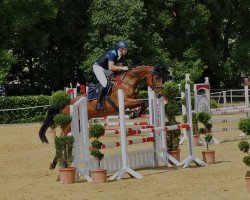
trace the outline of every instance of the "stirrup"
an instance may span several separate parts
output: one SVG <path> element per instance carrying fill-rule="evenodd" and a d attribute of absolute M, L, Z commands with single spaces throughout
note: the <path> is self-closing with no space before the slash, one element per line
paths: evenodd
<path fill-rule="evenodd" d="M 98 110 L 104 110 L 103 104 L 101 103 L 97 103 L 95 109 Z"/>

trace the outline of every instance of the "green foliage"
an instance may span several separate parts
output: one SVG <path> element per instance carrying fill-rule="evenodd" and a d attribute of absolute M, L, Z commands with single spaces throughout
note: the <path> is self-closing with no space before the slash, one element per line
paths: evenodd
<path fill-rule="evenodd" d="M 103 125 L 99 124 L 93 124 L 91 125 L 90 125 L 89 129 L 90 137 L 93 137 L 98 139 L 99 138 L 105 134 L 105 129 Z"/>
<path fill-rule="evenodd" d="M 180 91 L 185 93 L 185 88 L 186 80 L 181 80 L 180 85 Z M 194 82 L 190 80 L 189 81 L 188 79 L 187 84 L 190 84 L 190 88 L 192 92 L 192 88 L 194 88 Z"/>
<path fill-rule="evenodd" d="M 193 113 L 192 111 L 192 118 L 193 130 L 193 134 L 198 134 L 198 126 L 197 113 Z M 187 115 L 185 115 L 187 114 L 183 115 L 183 122 L 186 123 L 187 123 Z"/>
<path fill-rule="evenodd" d="M 12 65 L 15 61 L 15 56 L 13 55 L 13 51 L 9 50 L 1 50 L 0 48 L 0 67 L 1 65 L 0 70 L 0 85 L 6 82 L 6 79 L 10 69 L 11 69 L 11 63 Z"/>
<path fill-rule="evenodd" d="M 248 153 L 250 146 L 249 142 L 245 141 L 241 141 L 238 145 L 239 149 L 245 153 Z"/>
<path fill-rule="evenodd" d="M 248 166 L 250 167 L 250 155 L 248 155 L 243 158 L 243 162 Z"/>
<path fill-rule="evenodd" d="M 209 144 L 213 137 L 212 134 L 208 133 L 205 135 L 206 147 L 207 145 L 207 151 L 209 151 Z"/>
<path fill-rule="evenodd" d="M 105 134 L 105 127 L 103 125 L 99 124 L 91 124 L 89 128 L 90 137 L 93 137 L 97 139 L 93 140 L 91 144 L 92 144 L 91 155 L 97 159 L 98 161 L 98 165 L 100 169 L 100 161 L 103 159 L 104 155 L 104 154 L 100 152 L 100 151 L 102 144 L 98 139 L 99 138 Z"/>
<path fill-rule="evenodd" d="M 197 117 L 198 121 L 205 125 L 205 124 L 209 123 L 208 122 L 211 118 L 210 114 L 205 112 L 199 112 L 198 114 L 197 112 Z"/>
<path fill-rule="evenodd" d="M 250 143 L 246 141 L 243 141 L 239 142 L 238 146 L 241 151 L 247 154 L 249 154 L 243 158 L 243 162 L 248 166 L 250 167 L 250 156 L 249 151 L 250 147 Z"/>
<path fill-rule="evenodd" d="M 212 126 L 212 121 L 209 120 L 205 125 L 206 130 L 211 130 L 211 129 L 213 125 Z"/>
<path fill-rule="evenodd" d="M 74 158 L 72 154 L 74 141 L 74 137 L 72 136 L 66 136 L 64 137 L 56 137 L 54 138 L 56 151 L 56 157 L 58 160 L 60 166 L 64 168 L 68 168 L 72 163 Z"/>
<path fill-rule="evenodd" d="M 99 151 L 101 150 L 97 149 L 93 149 L 92 151 L 91 149 L 91 155 L 97 159 L 99 161 L 100 161 L 104 158 L 104 154 Z M 99 166 L 100 168 L 100 165 Z"/>
<path fill-rule="evenodd" d="M 247 134 L 248 135 L 250 135 L 250 118 L 249 117 L 247 118 L 240 119 L 240 121 L 238 125 L 240 130 Z"/>
<path fill-rule="evenodd" d="M 41 122 L 44 118 L 44 117 L 47 111 L 47 107 L 43 107 L 27 109 L 13 110 L 1 112 L 0 117 L 0 124 L 24 123 L 28 123 Z M 49 96 L 44 96 L 40 95 L 42 96 L 26 96 L 22 97 L 18 96 L 12 97 L 4 96 L 6 97 L 0 97 L 0 108 L 3 109 L 10 109 L 23 108 L 41 106 L 48 105 L 49 103 Z"/>
<path fill-rule="evenodd" d="M 199 132 L 200 134 L 204 134 L 208 131 L 204 128 L 199 128 Z"/>
<path fill-rule="evenodd" d="M 93 148 L 101 149 L 102 144 L 103 143 L 96 139 L 92 141 L 91 144 Z"/>
<path fill-rule="evenodd" d="M 70 96 L 64 91 L 60 90 L 61 91 L 58 91 L 52 94 L 51 98 L 50 99 L 50 105 L 56 108 L 62 109 L 61 110 L 65 108 L 66 105 L 70 104 L 71 100 Z"/>
<path fill-rule="evenodd" d="M 166 104 L 165 105 L 165 112 L 167 116 L 167 117 L 171 122 L 171 119 L 176 118 L 174 117 L 178 114 L 176 113 L 179 113 L 180 108 L 178 104 L 178 103 L 175 102 L 175 101 L 171 101 Z"/>
<path fill-rule="evenodd" d="M 139 90 L 139 94 L 138 98 L 141 99 L 148 99 L 148 92 L 144 90 L 141 90 L 140 92 Z"/>
<path fill-rule="evenodd" d="M 169 130 L 171 131 L 167 131 L 167 147 L 168 151 L 177 150 L 179 149 L 179 144 L 180 140 L 181 130 Z M 170 125 L 174 125 L 178 123 L 174 121 L 173 122 L 167 123 L 165 124 L 169 126 Z"/>
<path fill-rule="evenodd" d="M 215 109 L 215 108 L 219 108 L 219 106 L 216 100 L 214 99 L 210 99 L 210 108 Z"/>
<path fill-rule="evenodd" d="M 71 124 L 72 118 L 70 115 L 62 113 L 60 113 L 56 115 L 55 114 L 54 121 L 56 125 L 60 125 L 61 127 L 62 128 L 63 128 L 69 124 L 70 122 Z"/>
<path fill-rule="evenodd" d="M 170 81 L 169 82 L 165 82 L 163 86 L 163 95 L 167 97 L 169 101 L 175 101 L 175 97 L 181 96 L 180 95 L 179 86 L 175 83 Z"/>
<path fill-rule="evenodd" d="M 181 100 L 181 104 L 185 106 L 186 106 L 186 97 L 183 97 Z M 193 95 L 191 98 L 191 105 L 193 109 L 194 107 L 195 101 Z"/>
<path fill-rule="evenodd" d="M 127 40 L 131 47 L 127 59 L 128 63 L 149 63 L 156 64 L 160 63 L 172 68 L 177 82 L 184 79 L 186 73 L 190 73 L 193 81 L 197 82 L 204 76 L 209 76 L 214 88 L 223 85 L 227 88 L 240 87 L 242 73 L 248 77 L 250 73 L 249 62 L 249 39 L 248 35 L 249 19 L 249 0 L 235 1 L 196 1 L 184 0 L 156 1 L 126 0 L 122 1 L 112 0 L 108 1 L 102 0 L 86 1 L 88 0 L 62 1 L 42 0 L 14 1 L 0 1 L 0 36 L 0 83 L 11 84 L 10 88 L 22 87 L 21 94 L 48 94 L 62 88 L 71 82 L 77 82 L 94 81 L 94 75 L 92 71 L 92 64 L 104 51 L 112 47 L 120 40 Z M 15 89 L 11 93 L 10 89 L 7 94 L 14 93 Z"/>

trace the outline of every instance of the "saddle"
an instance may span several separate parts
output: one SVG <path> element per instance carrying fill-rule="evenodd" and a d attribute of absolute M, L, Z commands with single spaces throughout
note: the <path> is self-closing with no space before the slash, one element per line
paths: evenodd
<path fill-rule="evenodd" d="M 99 89 L 101 85 L 100 83 L 97 84 L 89 83 L 89 90 L 87 95 L 87 99 L 91 101 L 92 100 L 96 100 L 98 96 Z M 112 87 L 114 83 L 115 82 L 108 81 L 108 83 L 105 91 L 104 98 L 106 98 L 110 93 L 112 89 Z"/>

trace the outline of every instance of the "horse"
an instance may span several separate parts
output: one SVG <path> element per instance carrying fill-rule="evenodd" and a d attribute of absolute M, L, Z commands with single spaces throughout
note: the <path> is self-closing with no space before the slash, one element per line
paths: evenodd
<path fill-rule="evenodd" d="M 139 85 L 140 80 L 145 79 L 147 84 L 155 93 L 157 98 L 162 97 L 163 93 L 163 70 L 162 66 L 141 65 L 133 68 L 127 71 L 120 74 L 119 76 L 122 83 L 122 88 L 124 93 L 125 105 L 125 109 L 129 108 L 130 109 L 141 107 L 138 114 L 140 116 L 146 108 L 146 104 L 145 101 L 136 99 L 137 97 L 138 83 Z M 88 106 L 88 117 L 89 119 L 97 117 L 102 117 L 113 114 L 117 113 L 118 97 L 118 91 L 117 93 L 118 88 L 117 81 L 114 81 L 111 91 L 106 99 L 110 99 L 114 103 L 109 103 L 110 101 L 104 101 L 105 110 L 102 111 L 98 110 L 98 112 L 95 108 L 97 100 L 88 101 L 87 108 Z M 39 131 L 39 136 L 42 143 L 48 143 L 48 141 L 45 134 L 48 128 L 53 124 L 53 117 L 61 111 L 57 108 L 49 107 L 46 117 Z M 62 129 L 61 136 L 65 136 L 70 132 L 71 128 L 71 124 L 69 124 L 64 128 Z M 68 105 L 63 109 L 63 113 L 70 115 L 70 105 Z M 56 157 L 50 165 L 50 169 L 54 169 L 57 163 Z M 79 96 L 71 100 L 71 105 L 75 103 L 82 96 Z"/>

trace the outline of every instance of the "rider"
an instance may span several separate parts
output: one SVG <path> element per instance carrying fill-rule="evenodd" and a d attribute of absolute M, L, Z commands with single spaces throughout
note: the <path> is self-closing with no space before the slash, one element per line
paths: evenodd
<path fill-rule="evenodd" d="M 124 56 L 127 54 L 128 50 L 128 46 L 127 42 L 123 41 L 120 41 L 116 46 L 116 47 L 107 51 L 96 60 L 93 66 L 93 70 L 95 74 L 96 78 L 97 78 L 101 85 L 98 92 L 98 97 L 97 101 L 96 110 L 104 110 L 103 104 L 102 101 L 107 84 L 107 77 L 108 77 L 115 71 L 124 71 L 128 70 L 128 67 L 122 65 L 124 61 Z"/>

